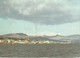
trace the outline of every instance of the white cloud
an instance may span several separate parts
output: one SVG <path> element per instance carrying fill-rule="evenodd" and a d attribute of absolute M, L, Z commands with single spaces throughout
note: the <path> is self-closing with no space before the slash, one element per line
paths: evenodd
<path fill-rule="evenodd" d="M 63 0 L 65 1 L 61 0 L 0 0 L 0 17 L 4 18 L 8 18 L 19 19 L 17 20 L 21 19 L 19 20 L 25 20 L 35 23 L 35 22 L 43 24 L 47 24 L 51 25 L 58 24 L 67 23 L 71 22 L 80 21 L 80 0 L 75 0 L 77 1 L 73 0 Z"/>

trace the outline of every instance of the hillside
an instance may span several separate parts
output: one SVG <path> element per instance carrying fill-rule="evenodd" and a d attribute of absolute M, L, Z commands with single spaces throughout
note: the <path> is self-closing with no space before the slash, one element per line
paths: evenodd
<path fill-rule="evenodd" d="M 71 43 L 80 43 L 80 35 L 79 34 L 75 34 L 75 35 L 63 36 L 60 35 L 56 36 L 47 36 L 45 37 L 53 40 L 59 40 L 63 41 L 64 40 L 69 40 L 73 42 Z"/>
<path fill-rule="evenodd" d="M 13 33 L 15 34 L 10 34 L 0 35 L 0 39 L 24 39 L 28 38 L 28 35 L 27 35 L 23 33 Z"/>
<path fill-rule="evenodd" d="M 69 40 L 73 42 L 71 43 L 80 43 L 80 35 L 78 34 L 66 36 L 59 35 L 51 36 L 28 36 L 27 34 L 21 33 L 13 33 L 15 34 L 10 34 L 0 35 L 0 39 L 18 39 L 16 40 L 23 39 L 28 39 L 36 41 L 45 41 L 43 40 L 52 41 L 59 41 L 57 42 L 65 41 Z"/>

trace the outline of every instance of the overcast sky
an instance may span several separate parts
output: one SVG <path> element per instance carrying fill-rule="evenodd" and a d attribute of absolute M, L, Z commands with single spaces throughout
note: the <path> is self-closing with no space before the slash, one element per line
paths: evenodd
<path fill-rule="evenodd" d="M 35 33 L 35 24 L 37 24 L 37 28 L 39 36 L 41 34 L 48 34 L 50 35 L 60 33 L 58 34 L 69 35 L 76 34 L 80 34 L 80 25 L 79 27 L 80 23 L 80 0 L 0 0 L 0 34 L 13 33 L 21 32 L 22 33 L 26 33 L 30 35 L 34 35 Z"/>

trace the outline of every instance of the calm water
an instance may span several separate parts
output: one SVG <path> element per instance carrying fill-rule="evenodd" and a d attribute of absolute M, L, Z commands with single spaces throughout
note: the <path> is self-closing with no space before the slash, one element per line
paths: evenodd
<path fill-rule="evenodd" d="M 44 45 L 36 44 L 37 45 L 31 44 L 12 44 L 14 45 L 10 44 L 0 44 L 0 57 L 80 57 L 80 45 L 78 44 L 42 44 Z"/>

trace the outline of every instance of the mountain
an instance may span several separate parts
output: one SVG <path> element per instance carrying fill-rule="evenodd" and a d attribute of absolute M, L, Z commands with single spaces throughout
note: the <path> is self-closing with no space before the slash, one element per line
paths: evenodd
<path fill-rule="evenodd" d="M 66 36 L 59 35 L 51 36 L 28 36 L 27 34 L 21 33 L 13 33 L 15 34 L 10 34 L 0 35 L 0 39 L 18 39 L 16 40 L 21 39 L 28 39 L 36 41 L 38 40 L 42 41 L 46 40 L 51 41 L 59 41 L 57 42 L 66 41 L 72 41 L 72 43 L 80 43 L 80 35 L 78 34 Z"/>
<path fill-rule="evenodd" d="M 48 38 L 48 37 L 36 36 L 38 37 L 34 36 L 29 37 L 30 40 L 39 41 L 37 40 L 42 41 L 46 40 L 49 41 L 53 41 L 53 40 Z"/>
<path fill-rule="evenodd" d="M 71 39 L 73 43 L 80 43 L 80 34 L 75 34 L 77 35 L 72 35 L 66 37 L 70 39 Z"/>
<path fill-rule="evenodd" d="M 10 34 L 6 34 L 2 36 L 10 36 L 14 35 L 25 36 L 29 36 L 27 34 L 21 33 L 14 33 Z"/>
<path fill-rule="evenodd" d="M 55 40 L 64 41 L 65 39 L 65 41 L 68 40 L 72 41 L 72 43 L 80 43 L 80 34 L 75 34 L 75 35 L 63 36 L 59 35 L 55 36 L 47 36 L 45 37 L 53 40 Z"/>
<path fill-rule="evenodd" d="M 23 33 L 15 33 L 13 34 L 14 33 L 10 34 L 0 35 L 0 40 L 1 38 L 6 39 L 23 39 L 28 38 L 28 35 Z"/>
<path fill-rule="evenodd" d="M 44 36 L 44 37 L 54 40 L 59 40 L 65 37 L 61 35 L 56 35 L 54 36 Z"/>
<path fill-rule="evenodd" d="M 66 36 L 73 39 L 80 39 L 80 35 L 78 34 L 74 35 Z"/>

